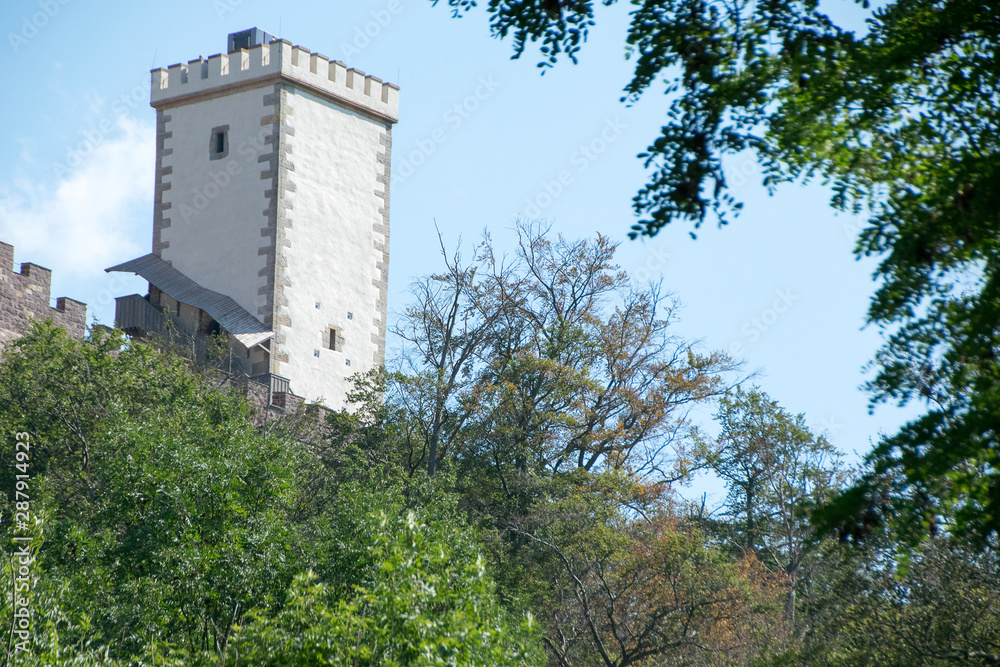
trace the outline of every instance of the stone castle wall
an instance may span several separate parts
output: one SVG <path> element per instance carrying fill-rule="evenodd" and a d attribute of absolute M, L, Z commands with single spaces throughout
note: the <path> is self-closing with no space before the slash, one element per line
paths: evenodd
<path fill-rule="evenodd" d="M 20 272 L 14 272 L 14 249 L 12 245 L 0 242 L 0 345 L 20 335 L 30 324 L 31 319 L 42 321 L 50 319 L 56 324 L 65 328 L 73 337 L 82 338 L 85 333 L 87 304 L 65 297 L 58 298 L 55 307 L 50 306 L 51 270 L 26 261 L 21 264 Z"/>

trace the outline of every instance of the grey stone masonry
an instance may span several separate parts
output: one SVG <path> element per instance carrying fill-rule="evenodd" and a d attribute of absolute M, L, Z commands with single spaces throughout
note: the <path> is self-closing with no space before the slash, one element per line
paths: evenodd
<path fill-rule="evenodd" d="M 169 242 L 162 240 L 162 230 L 170 226 L 171 222 L 170 211 L 171 203 L 163 201 L 163 193 L 171 189 L 171 181 L 167 177 L 172 174 L 172 167 L 164 168 L 162 159 L 173 154 L 173 147 L 167 143 L 173 136 L 172 131 L 167 130 L 167 125 L 172 119 L 172 115 L 161 111 L 157 111 L 156 140 L 157 144 L 154 179 L 154 207 L 152 252 L 158 255 L 169 246 Z"/>
<path fill-rule="evenodd" d="M 14 272 L 14 246 L 0 241 L 0 345 L 21 335 L 30 324 L 31 319 L 42 321 L 51 319 L 55 324 L 64 327 L 74 338 L 82 338 L 85 333 L 87 304 L 65 297 L 58 298 L 55 307 L 50 306 L 51 271 L 36 264 L 26 262 L 21 264 L 20 272 Z"/>
<path fill-rule="evenodd" d="M 376 305 L 378 316 L 372 321 L 378 332 L 372 335 L 372 340 L 377 346 L 373 361 L 378 366 L 385 364 L 386 330 L 387 316 L 390 219 L 390 186 L 392 139 L 391 133 L 392 125 L 386 124 L 384 133 L 380 134 L 381 151 L 376 159 L 382 166 L 382 173 L 376 176 L 377 185 L 374 194 L 383 200 L 379 212 L 381 219 L 374 222 L 373 231 L 385 239 L 381 242 L 375 242 L 375 250 L 381 254 L 381 259 L 375 264 L 380 275 L 372 281 L 378 292 L 378 301 Z"/>
<path fill-rule="evenodd" d="M 259 294 L 265 297 L 265 302 L 258 310 L 258 317 L 275 332 L 271 346 L 271 372 L 279 375 L 285 371 L 282 365 L 289 361 L 287 346 L 287 329 L 292 325 L 285 288 L 291 285 L 287 275 L 287 261 L 286 250 L 290 245 L 288 233 L 292 223 L 292 205 L 286 194 L 295 191 L 295 184 L 292 178 L 295 168 L 289 157 L 293 153 L 292 139 L 295 134 L 291 121 L 293 110 L 287 88 L 279 82 L 263 99 L 264 113 L 260 122 L 262 127 L 271 127 L 271 132 L 265 139 L 265 144 L 272 145 L 272 152 L 258 156 L 258 162 L 262 167 L 260 179 L 269 183 L 269 188 L 264 192 L 268 203 L 262 212 L 267 222 L 260 232 L 263 240 L 257 255 L 266 257 L 266 266 L 261 272 L 267 283 L 259 289 Z"/>

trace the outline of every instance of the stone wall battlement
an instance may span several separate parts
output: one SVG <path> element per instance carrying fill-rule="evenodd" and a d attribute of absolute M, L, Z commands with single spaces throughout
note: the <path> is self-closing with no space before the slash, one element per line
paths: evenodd
<path fill-rule="evenodd" d="M 85 335 L 87 305 L 83 303 L 66 297 L 58 297 L 55 308 L 50 305 L 51 271 L 34 263 L 26 262 L 21 264 L 20 272 L 14 272 L 14 246 L 0 241 L 0 344 L 17 337 L 29 326 L 32 318 L 41 321 L 52 319 L 55 324 L 65 327 L 72 337 L 81 338 Z"/>
<path fill-rule="evenodd" d="M 223 88 L 241 84 L 252 86 L 260 79 L 284 80 L 299 84 L 304 88 L 350 107 L 358 108 L 391 123 L 398 122 L 398 86 L 368 75 L 363 72 L 282 39 L 277 39 L 268 44 L 240 50 L 229 54 L 219 54 L 151 71 L 151 106 L 158 109 L 174 106 L 200 96 L 208 96 Z"/>

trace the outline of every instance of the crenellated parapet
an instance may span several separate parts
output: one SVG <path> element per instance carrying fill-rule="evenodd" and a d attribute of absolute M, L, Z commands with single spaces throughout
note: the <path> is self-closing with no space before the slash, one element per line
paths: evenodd
<path fill-rule="evenodd" d="M 55 307 L 50 306 L 51 270 L 30 262 L 21 263 L 19 273 L 13 270 L 14 246 L 0 241 L 0 344 L 17 337 L 28 328 L 32 319 L 42 321 L 51 319 L 56 324 L 64 327 L 74 338 L 83 338 L 86 326 L 86 304 L 66 297 L 57 298 Z"/>
<path fill-rule="evenodd" d="M 335 102 L 367 112 L 391 123 L 398 122 L 398 87 L 358 70 L 282 39 L 227 54 L 219 54 L 151 71 L 151 107 L 164 109 L 234 87 L 254 87 L 280 81 L 288 81 Z"/>

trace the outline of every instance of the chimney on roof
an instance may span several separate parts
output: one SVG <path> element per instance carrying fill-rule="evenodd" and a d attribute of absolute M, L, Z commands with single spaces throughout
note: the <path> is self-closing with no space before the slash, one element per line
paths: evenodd
<path fill-rule="evenodd" d="M 255 46 L 267 44 L 274 39 L 274 36 L 258 28 L 254 27 L 249 29 L 229 34 L 227 42 L 227 53 L 233 53 L 242 49 L 248 49 Z"/>

